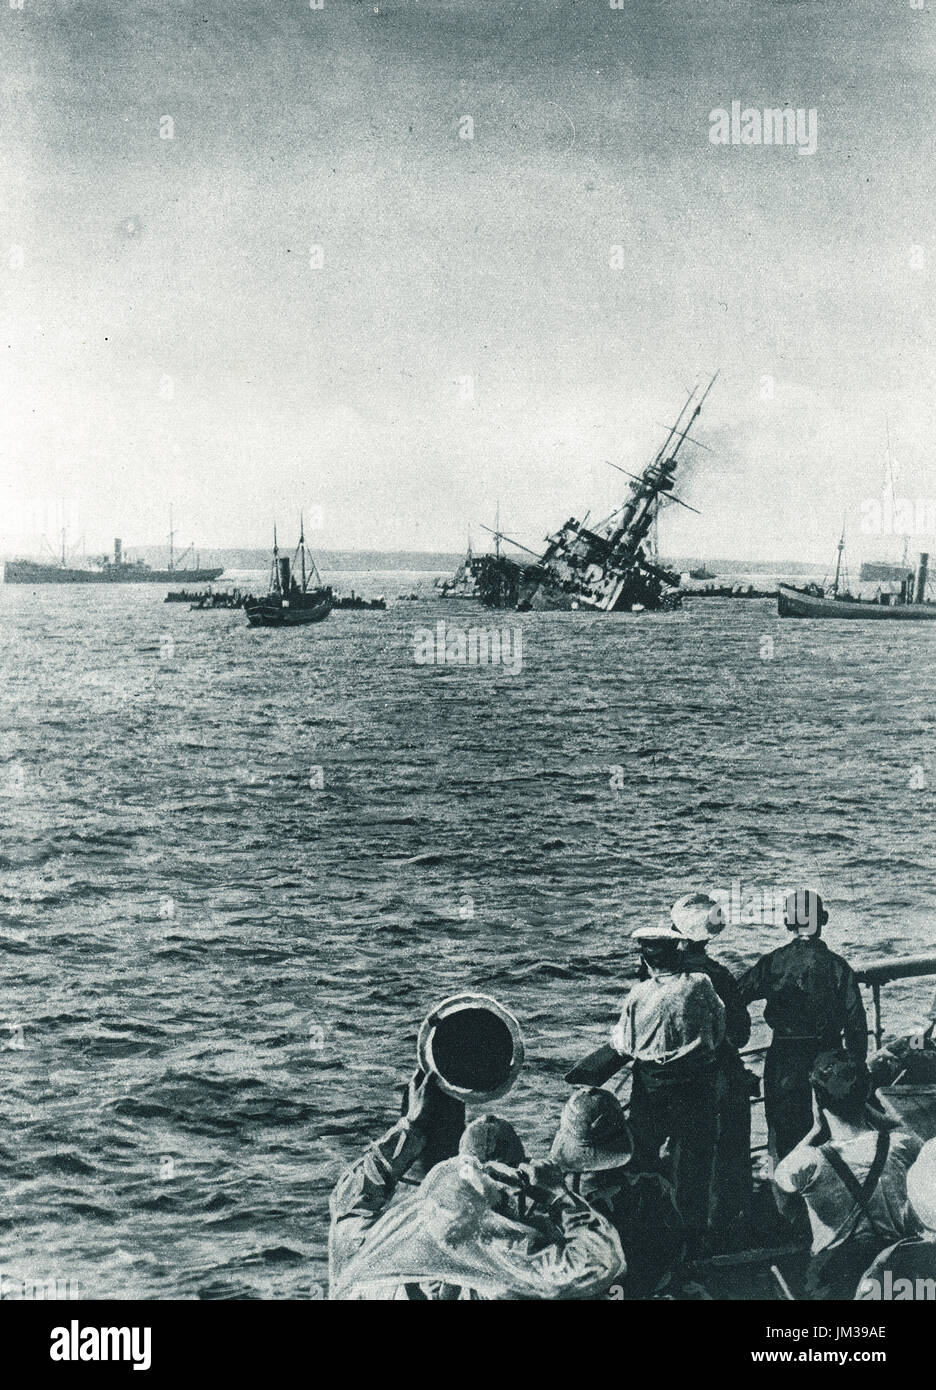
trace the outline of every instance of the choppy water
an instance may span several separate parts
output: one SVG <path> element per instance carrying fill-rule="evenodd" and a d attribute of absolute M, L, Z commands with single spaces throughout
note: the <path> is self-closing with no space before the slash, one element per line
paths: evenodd
<path fill-rule="evenodd" d="M 421 1017 L 437 998 L 469 986 L 493 993 L 520 1016 L 529 1060 L 515 1092 L 500 1104 L 535 1148 L 546 1142 L 564 1097 L 564 1069 L 598 1042 L 617 1012 L 634 959 L 626 935 L 692 886 L 742 883 L 745 890 L 818 882 L 832 910 L 828 941 L 854 958 L 924 950 L 933 945 L 935 631 L 927 625 L 778 622 L 770 602 L 704 601 L 670 616 L 485 615 L 471 605 L 433 603 L 424 577 L 426 600 L 375 613 L 342 612 L 308 631 L 249 631 L 241 613 L 199 613 L 163 604 L 160 587 L 0 589 L 2 881 L 0 1035 L 0 1275 L 73 1280 L 85 1297 L 305 1297 L 324 1277 L 327 1194 L 338 1172 L 392 1118 Z M 444 617 L 451 623 L 522 627 L 523 671 L 414 664 L 413 631 Z M 786 937 L 776 926 L 737 925 L 714 952 L 736 966 Z M 890 988 L 888 1022 L 910 1024 L 933 990 L 930 980 Z M 395 595 L 413 586 L 415 576 L 341 576 L 342 586 Z"/>

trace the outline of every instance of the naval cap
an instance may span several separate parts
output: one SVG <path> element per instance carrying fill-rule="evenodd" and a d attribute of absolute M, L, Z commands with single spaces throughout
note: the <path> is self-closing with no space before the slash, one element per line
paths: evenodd
<path fill-rule="evenodd" d="M 667 941 L 684 942 L 689 939 L 673 926 L 668 924 L 640 927 L 631 932 L 631 938 L 639 942 L 648 941 Z"/>

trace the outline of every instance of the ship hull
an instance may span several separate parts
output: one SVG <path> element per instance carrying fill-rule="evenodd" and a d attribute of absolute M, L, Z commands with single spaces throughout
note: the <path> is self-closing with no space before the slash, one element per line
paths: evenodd
<path fill-rule="evenodd" d="M 607 576 L 604 590 L 597 599 L 594 595 L 575 588 L 569 591 L 548 582 L 529 584 L 521 589 L 517 606 L 522 611 L 573 611 L 619 613 L 653 611 L 669 611 L 679 606 L 681 596 L 674 590 L 661 592 L 640 582 L 640 576 L 635 572 L 629 576 Z"/>
<path fill-rule="evenodd" d="M 223 568 L 171 570 L 142 569 L 132 565 L 111 565 L 99 570 L 72 569 L 55 566 L 42 566 L 30 562 L 8 561 L 4 567 L 4 582 L 8 584 L 119 584 L 134 583 L 162 584 L 183 582 L 190 583 L 204 583 L 213 581 L 223 573 Z"/>
<path fill-rule="evenodd" d="M 313 603 L 296 606 L 282 603 L 277 599 L 269 598 L 253 602 L 244 608 L 249 624 L 253 627 L 285 627 L 304 626 L 323 621 L 328 617 L 333 605 L 333 600 L 330 595 L 320 599 Z"/>
<path fill-rule="evenodd" d="M 778 587 L 778 615 L 782 617 L 833 619 L 864 619 L 910 621 L 936 621 L 936 604 L 919 603 L 915 604 L 884 605 L 871 602 L 860 602 L 818 597 L 784 584 Z"/>

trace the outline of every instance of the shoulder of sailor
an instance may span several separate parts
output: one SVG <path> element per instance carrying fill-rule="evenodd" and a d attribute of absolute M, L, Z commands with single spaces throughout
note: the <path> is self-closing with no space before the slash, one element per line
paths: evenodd
<path fill-rule="evenodd" d="M 827 1162 L 818 1148 L 801 1143 L 781 1160 L 774 1171 L 774 1182 L 783 1192 L 804 1192 L 813 1184 L 823 1167 Z"/>
<path fill-rule="evenodd" d="M 663 981 L 652 976 L 644 980 L 637 980 L 633 981 L 626 997 L 624 1006 L 625 1010 L 632 1008 L 641 1001 L 649 997 L 654 997 L 660 994 Z"/>
<path fill-rule="evenodd" d="M 719 1009 L 723 1008 L 720 998 L 709 976 L 700 972 L 694 972 L 685 977 L 689 983 L 689 993 L 712 1006 Z"/>
<path fill-rule="evenodd" d="M 789 941 L 760 956 L 754 963 L 743 972 L 740 978 L 743 980 L 748 978 L 768 975 L 782 966 L 790 957 L 790 949 L 794 943 Z"/>

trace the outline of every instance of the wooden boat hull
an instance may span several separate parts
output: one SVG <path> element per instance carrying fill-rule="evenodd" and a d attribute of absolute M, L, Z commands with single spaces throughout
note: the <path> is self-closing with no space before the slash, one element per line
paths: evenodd
<path fill-rule="evenodd" d="M 913 604 L 883 605 L 870 602 L 854 602 L 815 596 L 786 585 L 780 585 L 778 589 L 778 615 L 782 617 L 846 619 L 867 619 L 915 621 L 936 620 L 936 604 L 925 603 Z"/>
<path fill-rule="evenodd" d="M 248 622 L 251 626 L 274 627 L 283 627 L 304 626 L 322 621 L 329 616 L 332 606 L 332 598 L 326 597 L 313 604 L 296 606 L 265 599 L 245 607 Z"/>

